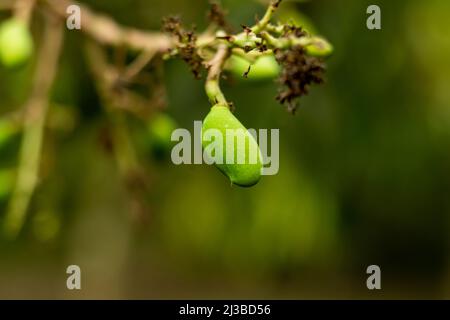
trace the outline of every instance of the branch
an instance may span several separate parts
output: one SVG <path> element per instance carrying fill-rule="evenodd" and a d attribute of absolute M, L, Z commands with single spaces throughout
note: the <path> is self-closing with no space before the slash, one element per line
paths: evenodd
<path fill-rule="evenodd" d="M 116 79 L 117 72 L 108 63 L 106 55 L 100 46 L 92 41 L 88 41 L 86 45 L 86 56 L 97 83 L 97 90 L 109 120 L 111 130 L 114 156 L 121 176 L 124 182 L 130 198 L 131 211 L 133 212 L 135 217 L 141 220 L 145 218 L 149 211 L 144 200 L 147 189 L 147 184 L 145 172 L 140 163 L 130 136 L 130 134 L 125 115 L 118 111 L 122 105 L 127 105 L 127 103 L 123 103 L 123 99 L 130 99 L 130 92 L 122 93 L 115 92 L 110 81 Z"/>
<path fill-rule="evenodd" d="M 31 14 L 32 16 L 33 9 L 36 3 L 36 0 L 17 0 L 14 4 L 15 17 L 23 21 L 28 25 L 31 19 Z"/>
<path fill-rule="evenodd" d="M 108 108 L 112 108 L 128 112 L 133 114 L 137 117 L 147 119 L 155 110 L 150 107 L 151 102 L 138 94 L 125 88 L 121 87 L 118 81 L 126 81 L 127 78 L 123 79 L 119 71 L 113 65 L 109 64 L 105 51 L 97 44 L 91 40 L 88 40 L 85 47 L 86 56 L 92 75 L 96 81 L 96 88 L 100 96 L 108 98 L 106 106 Z M 126 70 L 125 77 L 133 76 L 133 70 L 129 71 Z"/>
<path fill-rule="evenodd" d="M 93 12 L 87 7 L 75 1 L 61 0 L 43 0 L 49 8 L 65 20 L 68 16 L 66 10 L 71 5 L 78 5 L 81 9 L 82 14 L 81 25 L 81 31 L 85 32 L 100 43 L 115 46 L 125 46 L 131 49 L 141 51 L 153 51 L 166 52 L 174 47 L 174 39 L 168 35 L 158 32 L 147 32 L 136 29 L 123 26 L 117 23 L 112 19 L 106 16 L 97 14 Z"/>
<path fill-rule="evenodd" d="M 14 6 L 14 2 L 16 1 L 10 0 L 0 0 L 0 10 L 11 10 Z"/>
<path fill-rule="evenodd" d="M 127 82 L 131 82 L 151 61 L 154 57 L 156 53 L 155 51 L 144 51 L 128 66 L 121 77 L 121 81 Z"/>
<path fill-rule="evenodd" d="M 63 28 L 59 21 L 49 17 L 46 21 L 44 37 L 39 53 L 38 62 L 36 69 L 33 83 L 34 85 L 28 101 L 24 107 L 24 129 L 21 147 L 18 174 L 15 188 L 13 192 L 5 218 L 5 234 L 13 238 L 16 237 L 22 228 L 30 201 L 38 182 L 39 166 L 45 125 L 48 109 L 49 96 L 56 74 L 59 57 L 61 51 L 63 36 Z"/>

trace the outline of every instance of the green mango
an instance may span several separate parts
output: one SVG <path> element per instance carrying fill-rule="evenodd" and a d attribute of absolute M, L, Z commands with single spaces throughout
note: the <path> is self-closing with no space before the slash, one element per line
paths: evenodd
<path fill-rule="evenodd" d="M 175 120 L 170 116 L 165 113 L 159 113 L 153 118 L 149 121 L 148 126 L 149 137 L 151 148 L 153 155 L 157 158 L 162 158 L 169 153 L 174 144 L 171 140 L 171 136 L 173 131 L 177 128 L 177 124 Z"/>
<path fill-rule="evenodd" d="M 240 56 L 232 55 L 228 61 L 226 68 L 239 78 L 242 78 L 245 73 L 248 72 L 250 65 L 250 71 L 248 74 L 247 79 L 252 80 L 267 80 L 275 78 L 279 75 L 280 71 L 280 67 L 277 62 L 273 54 L 271 55 L 265 55 L 257 59 L 253 64 L 248 61 Z"/>
<path fill-rule="evenodd" d="M 326 57 L 332 54 L 334 49 L 333 48 L 333 47 L 329 42 L 324 39 L 320 37 L 314 37 L 312 38 L 313 42 L 311 44 L 305 47 L 306 51 L 307 54 L 311 56 L 318 57 Z"/>
<path fill-rule="evenodd" d="M 33 53 L 33 39 L 27 26 L 23 21 L 13 18 L 12 18 L 0 24 L 0 60 L 5 66 L 10 68 L 22 65 L 24 63 L 30 58 Z"/>
<path fill-rule="evenodd" d="M 217 104 L 214 106 L 204 120 L 202 128 L 202 144 L 205 154 L 210 158 L 217 158 L 216 151 L 222 151 L 221 157 L 222 163 L 215 163 L 217 168 L 230 179 L 231 183 L 243 187 L 249 187 L 255 185 L 261 179 L 262 161 L 262 156 L 258 145 L 255 139 L 233 114 L 227 106 Z M 219 149 L 208 148 L 214 142 L 214 138 L 208 139 L 207 132 L 213 132 L 220 133 L 222 138 L 222 145 L 218 141 Z M 233 163 L 227 163 L 227 139 L 233 139 L 234 151 L 233 155 L 228 155 L 228 158 L 233 157 Z M 227 136 L 227 129 L 231 129 L 231 133 L 236 134 L 236 137 L 232 136 Z M 242 140 L 246 143 L 237 143 Z M 243 161 L 239 161 L 240 156 Z M 209 131 L 211 129 L 216 129 L 213 131 Z"/>

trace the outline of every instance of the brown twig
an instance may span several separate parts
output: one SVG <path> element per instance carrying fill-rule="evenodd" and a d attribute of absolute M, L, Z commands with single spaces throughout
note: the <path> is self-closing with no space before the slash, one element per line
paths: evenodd
<path fill-rule="evenodd" d="M 144 51 L 128 66 L 121 76 L 121 80 L 127 82 L 129 82 L 135 78 L 150 62 L 154 57 L 156 53 L 156 51 Z"/>
<path fill-rule="evenodd" d="M 132 212 L 137 219 L 142 220 L 148 215 L 149 210 L 144 200 L 144 196 L 147 191 L 147 184 L 145 171 L 139 162 L 133 143 L 132 143 L 126 120 L 126 115 L 118 112 L 119 106 L 126 105 L 131 101 L 123 101 L 123 99 L 128 99 L 132 98 L 131 93 L 122 94 L 115 91 L 112 86 L 112 82 L 116 77 L 117 73 L 113 67 L 108 64 L 107 58 L 105 53 L 99 45 L 89 40 L 86 45 L 86 56 L 92 70 L 96 79 L 99 94 L 107 113 L 110 124 L 113 146 L 113 150 L 119 171 L 125 184 L 128 193 L 130 197 L 130 203 Z"/>
<path fill-rule="evenodd" d="M 69 6 L 75 4 L 81 8 L 81 31 L 84 31 L 100 43 L 117 46 L 125 46 L 131 49 L 141 51 L 150 51 L 165 52 L 171 49 L 174 45 L 174 40 L 172 37 L 162 33 L 145 31 L 140 30 L 119 25 L 112 19 L 106 16 L 94 13 L 87 7 L 75 1 L 63 0 L 41 0 L 45 2 L 50 9 L 65 19 L 69 16 L 66 11 Z"/>
<path fill-rule="evenodd" d="M 0 10 L 10 10 L 14 7 L 15 1 L 11 0 L 0 0 Z"/>
<path fill-rule="evenodd" d="M 14 4 L 14 7 L 15 17 L 23 21 L 27 24 L 30 22 L 33 11 L 33 9 L 36 3 L 36 0 L 16 0 Z"/>
<path fill-rule="evenodd" d="M 103 49 L 92 41 L 87 41 L 86 46 L 86 55 L 89 66 L 93 76 L 96 80 L 97 90 L 101 96 L 108 96 L 107 108 L 113 108 L 131 113 L 140 118 L 147 119 L 154 111 L 149 100 L 132 91 L 120 86 L 121 75 L 118 69 L 114 66 L 108 63 L 108 60 L 106 54 Z"/>

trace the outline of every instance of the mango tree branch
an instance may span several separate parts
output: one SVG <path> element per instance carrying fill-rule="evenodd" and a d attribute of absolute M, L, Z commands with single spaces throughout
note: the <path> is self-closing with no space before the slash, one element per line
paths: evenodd
<path fill-rule="evenodd" d="M 158 32 L 143 31 L 136 29 L 127 27 L 120 25 L 110 18 L 106 16 L 97 14 L 93 12 L 88 8 L 75 1 L 63 0 L 39 0 L 44 2 L 50 9 L 65 19 L 68 17 L 67 8 L 71 5 L 78 5 L 81 9 L 81 31 L 85 32 L 100 43 L 115 46 L 125 46 L 131 49 L 139 51 L 154 51 L 165 52 L 174 47 L 174 40 L 171 36 Z"/>
<path fill-rule="evenodd" d="M 113 146 L 113 151 L 117 165 L 130 197 L 130 202 L 134 216 L 140 219 L 144 217 L 149 210 L 144 200 L 147 186 L 145 179 L 145 173 L 143 168 L 139 162 L 129 131 L 126 115 L 119 111 L 117 104 L 122 101 L 114 90 L 112 80 L 116 78 L 117 71 L 114 71 L 113 67 L 109 65 L 105 52 L 99 45 L 91 41 L 87 41 L 85 49 L 86 57 L 97 84 L 97 90 L 102 101 L 110 124 Z"/>
<path fill-rule="evenodd" d="M 144 51 L 128 66 L 121 76 L 121 80 L 125 82 L 129 82 L 139 74 L 151 61 L 154 57 L 156 53 L 155 51 Z"/>
<path fill-rule="evenodd" d="M 36 3 L 36 0 L 16 0 L 15 4 L 14 2 L 14 7 L 15 17 L 23 21 L 28 25 L 31 19 L 33 9 Z"/>
<path fill-rule="evenodd" d="M 37 59 L 38 63 L 36 69 L 33 83 L 34 85 L 28 101 L 24 107 L 24 125 L 17 180 L 8 207 L 4 222 L 5 234 L 13 238 L 17 236 L 23 225 L 28 207 L 32 196 L 38 182 L 39 170 L 39 166 L 45 125 L 48 109 L 50 92 L 55 78 L 63 39 L 63 29 L 60 21 L 49 16 L 46 20 L 45 31 Z"/>
<path fill-rule="evenodd" d="M 16 1 L 10 0 L 0 0 L 0 10 L 11 10 L 14 6 L 14 2 Z"/>

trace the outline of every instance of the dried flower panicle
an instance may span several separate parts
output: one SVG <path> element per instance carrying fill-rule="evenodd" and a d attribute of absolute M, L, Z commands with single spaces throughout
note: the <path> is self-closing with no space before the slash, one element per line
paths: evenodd
<path fill-rule="evenodd" d="M 189 66 L 196 79 L 200 79 L 204 64 L 202 57 L 198 54 L 196 46 L 197 36 L 193 30 L 187 30 L 182 26 L 180 18 L 176 16 L 172 16 L 163 19 L 163 31 L 171 34 L 177 37 L 178 42 L 177 49 L 178 54 Z"/>
<path fill-rule="evenodd" d="M 297 110 L 298 104 L 298 98 L 308 94 L 311 85 L 324 83 L 325 64 L 322 59 L 308 55 L 304 47 L 300 46 L 292 47 L 286 49 L 281 45 L 282 49 L 274 49 L 275 56 L 282 69 L 279 80 L 281 87 L 276 98 L 281 104 L 286 105 L 289 112 L 293 113 Z M 205 68 L 205 63 L 199 54 L 196 46 L 197 36 L 194 31 L 186 30 L 182 25 L 179 17 L 169 17 L 164 20 L 164 31 L 170 33 L 176 37 L 178 41 L 176 52 L 190 67 L 196 78 L 200 78 L 202 70 Z M 213 2 L 208 16 L 209 20 L 220 28 L 226 30 L 228 26 L 225 12 L 218 3 Z M 291 24 L 287 24 L 282 27 L 281 32 L 277 30 L 279 39 L 287 39 L 309 37 L 308 33 L 300 27 Z M 248 46 L 243 45 L 242 49 L 247 52 L 254 50 L 261 52 L 265 52 L 270 49 L 267 41 L 261 41 Z M 249 26 L 242 25 L 243 31 L 249 35 L 253 32 Z M 281 1 L 273 1 L 271 10 L 275 10 Z M 233 37 L 227 34 L 218 38 L 230 41 Z M 247 77 L 250 71 L 250 67 L 242 76 Z"/>
<path fill-rule="evenodd" d="M 287 50 L 276 50 L 276 58 L 278 62 L 283 68 L 279 81 L 282 84 L 278 95 L 276 98 L 280 103 L 286 105 L 289 112 L 294 113 L 296 112 L 298 106 L 297 99 L 309 93 L 310 85 L 323 83 L 324 79 L 325 65 L 322 60 L 314 57 L 307 56 L 304 49 L 298 46 Z"/>
<path fill-rule="evenodd" d="M 184 30 L 181 24 L 181 20 L 179 16 L 171 16 L 167 17 L 164 17 L 162 23 L 162 29 L 163 31 L 174 35 L 178 37 L 179 41 L 181 41 L 183 36 Z"/>
<path fill-rule="evenodd" d="M 228 33 L 232 33 L 232 28 L 226 19 L 227 13 L 217 2 L 211 2 L 211 7 L 208 13 L 207 17 L 210 22 L 215 24 L 220 28 L 224 30 Z"/>
<path fill-rule="evenodd" d="M 285 24 L 283 30 L 283 37 L 295 36 L 295 37 L 299 38 L 307 36 L 308 34 L 302 27 L 298 27 L 294 25 L 290 24 Z"/>

